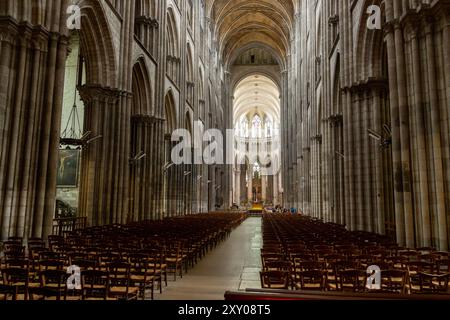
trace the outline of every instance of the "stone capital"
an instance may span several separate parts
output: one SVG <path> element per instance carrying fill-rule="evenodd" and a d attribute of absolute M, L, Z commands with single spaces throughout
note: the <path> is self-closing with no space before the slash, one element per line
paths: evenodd
<path fill-rule="evenodd" d="M 85 85 L 81 86 L 77 87 L 81 98 L 83 102 L 88 103 L 96 101 L 101 102 L 112 103 L 116 103 L 123 94 L 120 90 L 112 88 L 99 86 L 100 85 Z"/>

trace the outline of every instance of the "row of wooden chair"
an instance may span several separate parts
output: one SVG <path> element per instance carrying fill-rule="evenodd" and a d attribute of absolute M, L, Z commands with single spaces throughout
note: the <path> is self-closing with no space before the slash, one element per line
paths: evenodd
<path fill-rule="evenodd" d="M 48 240 L 32 239 L 25 241 L 19 238 L 11 238 L 4 242 L 2 248 L 0 277 L 3 281 L 0 291 L 0 299 L 55 299 L 59 300 L 86 299 L 144 299 L 146 292 L 150 291 L 152 300 L 157 286 L 162 294 L 163 283 L 167 286 L 168 274 L 173 274 L 175 280 L 201 259 L 205 254 L 228 236 L 232 230 L 245 219 L 245 215 L 222 213 L 167 219 L 163 221 L 148 221 L 123 225 L 114 225 L 89 228 L 61 236 L 49 236 Z M 72 279 L 79 270 L 81 288 L 70 291 L 67 285 L 68 279 Z"/>
<path fill-rule="evenodd" d="M 261 253 L 263 269 L 261 273 L 261 284 L 263 288 L 328 291 L 339 291 L 350 290 L 354 292 L 366 292 L 368 279 L 367 268 L 374 265 L 381 269 L 381 287 L 377 289 L 371 288 L 369 292 L 406 293 L 437 293 L 441 294 L 448 293 L 450 278 L 450 257 L 448 252 L 440 252 L 432 248 L 420 248 L 414 249 L 402 248 L 386 237 L 365 232 L 350 232 L 341 226 L 333 224 L 327 224 L 317 220 L 302 216 L 282 215 L 265 215 L 263 219 L 263 246 Z"/>

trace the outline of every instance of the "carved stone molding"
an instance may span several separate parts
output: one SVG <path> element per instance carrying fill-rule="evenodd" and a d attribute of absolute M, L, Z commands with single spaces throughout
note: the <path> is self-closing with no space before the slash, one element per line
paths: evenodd
<path fill-rule="evenodd" d="M 123 92 L 117 89 L 106 87 L 102 87 L 98 85 L 84 85 L 82 86 L 78 86 L 77 88 L 79 92 L 81 98 L 83 102 L 88 103 L 95 101 L 110 103 L 116 103 L 121 96 L 123 96 Z"/>
<path fill-rule="evenodd" d="M 137 24 L 149 26 L 149 27 L 157 29 L 159 28 L 159 21 L 156 19 L 152 18 L 148 16 L 140 16 L 135 19 L 135 20 Z"/>

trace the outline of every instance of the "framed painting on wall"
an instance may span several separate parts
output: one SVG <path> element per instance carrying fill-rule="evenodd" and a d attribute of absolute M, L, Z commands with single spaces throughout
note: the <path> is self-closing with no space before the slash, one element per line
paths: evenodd
<path fill-rule="evenodd" d="M 74 188 L 78 187 L 78 183 L 80 160 L 80 150 L 60 149 L 59 154 L 58 168 L 57 175 L 57 186 L 65 188 Z"/>

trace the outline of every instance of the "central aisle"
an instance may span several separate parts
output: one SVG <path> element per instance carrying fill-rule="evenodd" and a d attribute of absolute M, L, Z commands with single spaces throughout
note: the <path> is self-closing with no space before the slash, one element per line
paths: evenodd
<path fill-rule="evenodd" d="M 164 289 L 163 295 L 155 294 L 155 300 L 223 300 L 225 291 L 245 290 L 247 288 L 261 288 L 259 274 L 261 267 L 260 250 L 262 246 L 261 227 L 261 218 L 255 217 L 247 219 L 244 223 L 232 232 L 230 237 L 207 255 L 192 269 L 184 275 L 182 279 L 178 278 L 176 282 L 170 281 L 168 287 Z"/>

